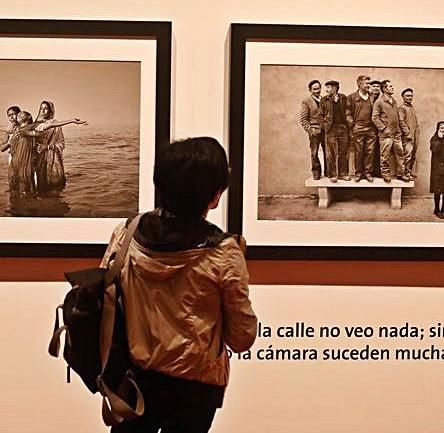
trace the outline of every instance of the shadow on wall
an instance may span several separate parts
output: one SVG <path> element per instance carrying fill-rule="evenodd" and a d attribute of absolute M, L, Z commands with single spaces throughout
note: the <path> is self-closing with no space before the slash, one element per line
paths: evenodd
<path fill-rule="evenodd" d="M 416 109 L 420 130 L 417 158 L 417 170 L 418 177 L 415 182 L 415 187 L 410 194 L 423 196 L 429 193 L 430 161 L 431 157 L 429 141 L 436 129 L 436 124 L 444 115 L 442 100 L 444 93 L 444 71 L 439 69 L 397 68 L 375 68 L 264 65 L 261 69 L 259 176 L 259 195 L 308 194 L 315 192 L 312 188 L 305 188 L 304 183 L 311 173 L 308 137 L 299 122 L 300 102 L 309 95 L 307 84 L 313 79 L 319 79 L 322 84 L 331 79 L 340 81 L 340 92 L 349 95 L 357 90 L 356 79 L 358 75 L 367 74 L 373 79 L 390 79 L 395 87 L 395 97 L 399 106 L 403 101 L 400 94 L 403 89 L 410 87 L 414 89 L 414 105 Z M 325 95 L 324 84 L 321 95 Z"/>

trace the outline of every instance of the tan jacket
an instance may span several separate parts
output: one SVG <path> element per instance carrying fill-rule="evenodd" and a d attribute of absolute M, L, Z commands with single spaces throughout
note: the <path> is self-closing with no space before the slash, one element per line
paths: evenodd
<path fill-rule="evenodd" d="M 250 348 L 255 340 L 257 329 L 257 320 L 248 297 L 248 275 L 244 255 L 235 239 L 229 236 L 214 248 L 199 248 L 176 252 L 155 252 L 142 247 L 134 238 L 131 242 L 121 275 L 124 309 L 131 358 L 136 365 L 144 369 L 149 369 L 173 376 L 205 383 L 224 386 L 228 383 L 229 363 L 226 345 L 236 352 L 241 352 Z M 101 265 L 106 265 L 123 240 L 126 229 L 123 223 L 115 229 Z"/>
<path fill-rule="evenodd" d="M 313 130 L 320 132 L 319 115 L 319 109 L 317 104 L 312 96 L 310 96 L 301 101 L 300 116 L 300 123 L 304 130 L 310 135 Z"/>
<path fill-rule="evenodd" d="M 401 133 L 399 118 L 398 107 L 395 99 L 393 97 L 390 102 L 389 98 L 384 94 L 379 98 L 377 99 L 373 106 L 372 120 L 379 132 L 379 139 L 399 137 L 400 139 Z"/>
<path fill-rule="evenodd" d="M 415 107 L 411 105 L 404 103 L 398 107 L 399 122 L 402 134 L 402 142 L 414 141 L 418 141 L 419 131 L 418 122 Z"/>

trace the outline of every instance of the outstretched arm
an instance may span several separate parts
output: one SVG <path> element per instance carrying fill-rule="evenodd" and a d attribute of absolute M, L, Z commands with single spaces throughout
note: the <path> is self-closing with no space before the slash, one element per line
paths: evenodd
<path fill-rule="evenodd" d="M 45 134 L 43 133 L 45 132 L 39 131 L 28 129 L 22 129 L 16 133 L 16 135 L 18 138 L 25 137 L 39 137 Z"/>
<path fill-rule="evenodd" d="M 43 135 L 45 131 L 52 128 L 61 127 L 70 124 L 82 124 L 87 125 L 87 121 L 84 121 L 77 118 L 67 120 L 63 121 L 56 121 L 46 124 L 47 123 L 42 123 L 36 126 L 35 129 L 27 129 L 23 128 L 17 133 L 18 137 L 39 137 Z"/>
<path fill-rule="evenodd" d="M 86 125 L 87 125 L 87 121 L 81 120 L 77 118 L 61 121 L 57 121 L 50 123 L 46 124 L 42 124 L 41 130 L 44 131 L 51 128 L 61 127 L 69 124 Z"/>

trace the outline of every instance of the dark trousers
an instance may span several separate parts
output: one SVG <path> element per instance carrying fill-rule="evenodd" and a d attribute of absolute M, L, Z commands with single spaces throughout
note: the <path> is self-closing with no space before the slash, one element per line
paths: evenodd
<path fill-rule="evenodd" d="M 376 139 L 376 134 L 368 133 L 356 133 L 354 136 L 355 162 L 355 176 L 361 176 L 364 174 L 373 174 L 374 160 L 375 149 Z"/>
<path fill-rule="evenodd" d="M 380 157 L 380 148 L 379 139 L 377 136 L 376 139 L 374 149 L 373 168 L 373 175 L 376 177 L 381 177 Z"/>
<path fill-rule="evenodd" d="M 337 125 L 333 124 L 326 135 L 327 161 L 327 177 L 348 176 L 348 171 L 349 143 L 349 138 L 346 125 Z"/>
<path fill-rule="evenodd" d="M 215 414 L 216 408 L 195 408 L 185 413 L 159 413 L 148 406 L 146 409 L 146 414 L 140 418 L 129 422 L 125 422 L 118 426 L 112 427 L 111 433 L 158 433 L 159 429 L 161 433 L 207 433 L 211 426 Z"/>
<path fill-rule="evenodd" d="M 173 377 L 149 370 L 144 371 L 136 369 L 136 380 L 143 394 L 145 402 L 145 412 L 143 416 L 134 420 L 125 422 L 111 429 L 111 433 L 158 433 L 159 429 L 163 433 L 207 433 L 211 426 L 217 408 L 222 406 L 224 387 L 206 384 L 196 381 L 192 381 Z"/>
<path fill-rule="evenodd" d="M 327 176 L 326 161 L 325 138 L 324 130 L 317 135 L 310 135 L 309 137 L 311 156 L 311 169 L 313 176 L 321 176 L 321 165 L 318 154 L 319 152 L 319 147 L 321 147 L 323 152 L 323 157 L 324 175 Z"/>

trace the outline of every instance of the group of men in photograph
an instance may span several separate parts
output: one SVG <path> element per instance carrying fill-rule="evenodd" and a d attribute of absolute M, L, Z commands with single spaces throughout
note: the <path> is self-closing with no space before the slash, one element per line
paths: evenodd
<path fill-rule="evenodd" d="M 356 182 L 365 179 L 372 183 L 375 177 L 381 177 L 387 183 L 391 182 L 391 157 L 394 156 L 397 179 L 408 182 L 414 179 L 413 168 L 415 162 L 419 129 L 416 113 L 413 104 L 413 89 L 407 88 L 402 91 L 403 104 L 399 106 L 393 96 L 394 88 L 390 80 L 376 81 L 365 75 L 360 75 L 357 79 L 357 91 L 347 96 L 339 92 L 340 86 L 339 81 L 331 80 L 325 83 L 326 96 L 321 97 L 321 84 L 319 80 L 312 80 L 308 85 L 310 95 L 301 103 L 300 124 L 308 134 L 311 154 L 311 167 L 313 179 L 318 180 L 322 176 L 318 150 L 322 148 L 324 159 L 324 174 L 332 183 L 341 180 L 350 181 L 353 175 Z"/>

